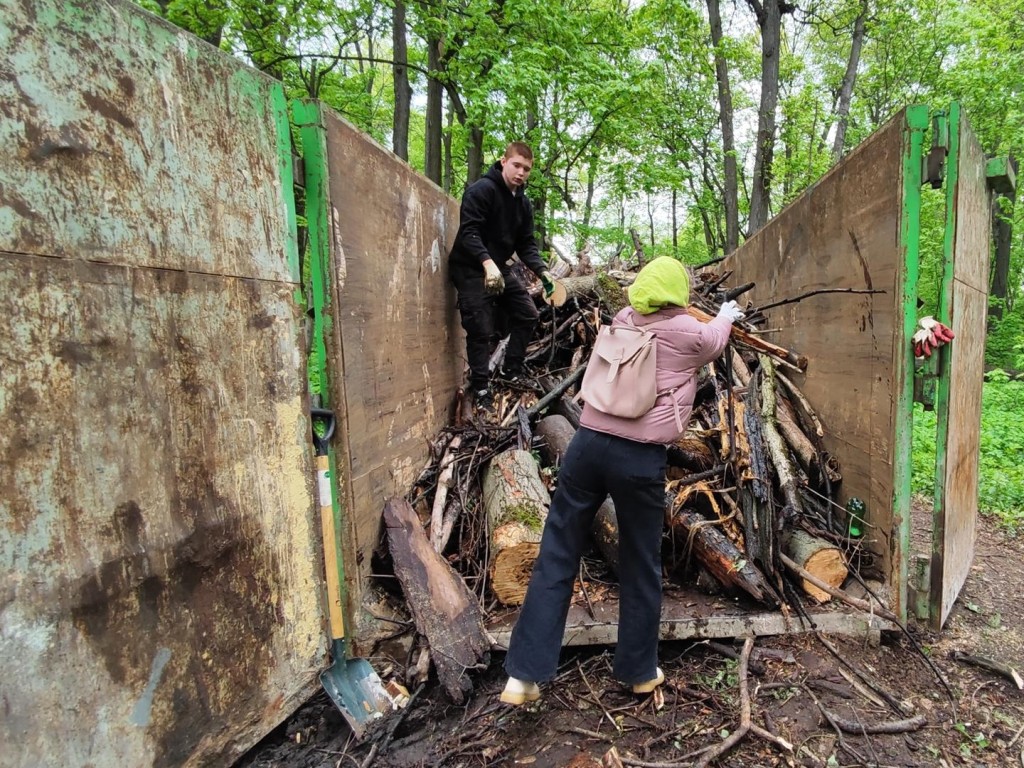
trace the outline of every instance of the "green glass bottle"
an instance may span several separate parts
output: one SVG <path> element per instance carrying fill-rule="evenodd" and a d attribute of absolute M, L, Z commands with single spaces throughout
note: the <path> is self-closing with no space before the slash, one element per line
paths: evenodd
<path fill-rule="evenodd" d="M 864 517 L 866 509 L 866 504 L 859 498 L 853 497 L 848 500 L 846 506 L 848 521 L 848 535 L 853 538 L 859 538 L 863 536 L 865 527 Z"/>

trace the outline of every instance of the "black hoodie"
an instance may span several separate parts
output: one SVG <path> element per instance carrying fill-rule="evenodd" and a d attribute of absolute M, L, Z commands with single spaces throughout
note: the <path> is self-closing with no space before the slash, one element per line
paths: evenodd
<path fill-rule="evenodd" d="M 508 273 L 511 267 L 507 262 L 513 253 L 538 276 L 546 267 L 540 256 L 534 235 L 534 226 L 532 206 L 521 187 L 514 195 L 503 180 L 501 162 L 496 162 L 483 177 L 466 188 L 461 203 L 459 229 L 449 258 L 451 269 L 470 274 L 483 274 L 482 261 L 491 258 L 503 273 Z"/>

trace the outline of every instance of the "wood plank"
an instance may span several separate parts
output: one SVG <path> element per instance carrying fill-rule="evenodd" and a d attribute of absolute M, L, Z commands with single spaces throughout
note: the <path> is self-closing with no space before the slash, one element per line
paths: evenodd
<path fill-rule="evenodd" d="M 902 318 L 897 276 L 903 265 L 899 234 L 902 190 L 903 115 L 902 111 L 745 243 L 720 268 L 734 270 L 733 283 L 755 282 L 757 286 L 744 296 L 756 306 L 822 288 L 853 288 L 880 291 L 874 294 L 823 294 L 769 310 L 767 327 L 779 330 L 767 338 L 808 357 L 807 374 L 793 376 L 826 426 L 825 448 L 839 459 L 843 474 L 843 494 L 865 499 L 872 528 L 867 543 L 877 555 L 884 574 L 889 574 L 898 537 L 893 514 L 894 409 L 896 404 L 895 357 Z"/>
<path fill-rule="evenodd" d="M 795 634 L 812 631 L 810 627 L 795 617 L 788 618 L 778 611 L 759 610 L 754 606 L 737 605 L 732 601 L 717 601 L 705 595 L 685 590 L 666 594 L 663 602 L 659 633 L 660 640 L 706 639 Z M 563 640 L 564 646 L 613 645 L 617 642 L 618 601 L 609 597 L 593 605 L 593 617 L 584 606 L 574 605 L 570 608 Z M 898 629 L 888 621 L 841 607 L 811 609 L 808 613 L 820 631 L 867 637 L 876 640 L 880 632 Z M 507 650 L 517 612 L 494 615 L 486 624 L 495 650 Z"/>
<path fill-rule="evenodd" d="M 967 577 L 972 563 L 977 513 L 982 383 L 984 371 L 984 332 L 986 327 L 988 275 L 991 246 L 990 199 L 985 172 L 985 155 L 965 118 L 961 117 L 957 187 L 953 196 L 956 204 L 950 325 L 957 337 L 944 352 L 948 373 L 948 412 L 938 420 L 945 428 L 946 457 L 939 457 L 939 480 L 942 484 L 941 502 L 936 508 L 931 572 L 932 586 L 932 620 L 936 627 L 943 625 Z"/>
<path fill-rule="evenodd" d="M 341 483 L 350 535 L 346 536 L 345 562 L 349 606 L 357 648 L 361 615 L 357 608 L 370 571 L 371 554 L 380 534 L 383 500 L 406 493 L 426 462 L 430 438 L 450 422 L 456 389 L 461 384 L 464 354 L 463 336 L 447 271 L 447 254 L 458 226 L 458 202 L 325 107 L 334 281 L 329 367 L 335 371 L 331 401 L 338 404 L 339 432 L 343 437 Z"/>

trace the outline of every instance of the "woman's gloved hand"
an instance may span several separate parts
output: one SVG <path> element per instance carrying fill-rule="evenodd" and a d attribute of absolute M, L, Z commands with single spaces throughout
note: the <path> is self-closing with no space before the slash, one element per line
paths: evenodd
<path fill-rule="evenodd" d="M 730 300 L 723 303 L 720 308 L 718 314 L 719 317 L 726 317 L 732 324 L 744 317 L 744 313 L 740 310 L 736 300 Z"/>
<path fill-rule="evenodd" d="M 485 292 L 492 295 L 500 295 L 504 290 L 505 286 L 504 279 L 499 269 L 492 259 L 488 259 L 483 262 L 485 274 L 484 280 Z"/>

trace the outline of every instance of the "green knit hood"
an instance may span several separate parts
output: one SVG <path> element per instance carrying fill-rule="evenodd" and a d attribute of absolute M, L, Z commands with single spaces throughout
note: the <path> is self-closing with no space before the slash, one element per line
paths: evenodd
<path fill-rule="evenodd" d="M 653 260 L 640 270 L 634 282 L 628 289 L 628 298 L 633 309 L 643 315 L 648 315 L 666 306 L 686 307 L 689 302 L 689 277 L 686 269 L 680 261 L 668 256 L 661 256 Z"/>

